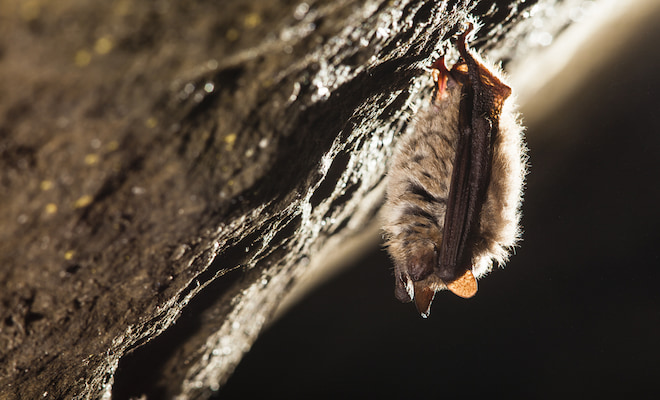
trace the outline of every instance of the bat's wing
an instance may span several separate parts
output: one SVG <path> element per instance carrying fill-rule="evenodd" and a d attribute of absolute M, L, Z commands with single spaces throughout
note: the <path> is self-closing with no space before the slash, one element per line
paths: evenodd
<path fill-rule="evenodd" d="M 462 83 L 462 95 L 459 112 L 459 134 L 444 224 L 443 237 L 440 250 L 438 277 L 447 283 L 448 288 L 460 296 L 469 297 L 476 292 L 476 281 L 471 273 L 472 265 L 471 248 L 479 229 L 480 214 L 490 180 L 493 145 L 499 126 L 499 118 L 504 100 L 510 95 L 511 89 L 494 76 L 466 50 L 465 38 L 470 28 L 458 38 L 458 48 L 464 62 L 455 65 L 450 73 L 452 77 Z"/>

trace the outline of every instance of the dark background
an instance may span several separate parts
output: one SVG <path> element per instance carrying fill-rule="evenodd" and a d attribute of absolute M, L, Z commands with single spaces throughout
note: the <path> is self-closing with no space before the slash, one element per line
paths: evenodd
<path fill-rule="evenodd" d="M 566 101 L 527 128 L 532 166 L 524 202 L 524 240 L 504 270 L 497 270 L 481 281 L 478 295 L 468 302 L 443 291 L 436 296 L 429 320 L 422 319 L 411 304 L 399 304 L 394 298 L 391 264 L 383 249 L 373 249 L 351 268 L 317 289 L 267 330 L 248 353 L 218 397 L 223 398 L 311 398 L 321 395 L 374 396 L 389 398 L 516 396 L 547 398 L 652 395 L 658 375 L 660 324 L 660 298 L 658 291 L 660 201 L 660 79 L 659 30 L 654 26 L 641 26 L 632 42 L 589 73 L 588 79 L 572 89 Z M 563 74 L 571 74 L 571 64 Z"/>

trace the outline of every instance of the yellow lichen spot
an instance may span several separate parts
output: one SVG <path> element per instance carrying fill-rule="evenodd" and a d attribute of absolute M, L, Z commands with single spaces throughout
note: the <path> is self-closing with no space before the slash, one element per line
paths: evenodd
<path fill-rule="evenodd" d="M 40 188 L 42 191 L 46 191 L 50 190 L 53 186 L 53 182 L 50 180 L 43 180 L 40 184 Z"/>
<path fill-rule="evenodd" d="M 243 22 L 245 27 L 248 28 L 253 28 L 257 26 L 261 23 L 261 16 L 257 13 L 251 13 L 247 15 L 246 15 Z"/>
<path fill-rule="evenodd" d="M 92 56 L 90 52 L 86 50 L 80 50 L 78 51 L 77 51 L 74 58 L 74 62 L 76 66 L 81 67 L 87 66 L 91 61 Z"/>
<path fill-rule="evenodd" d="M 235 143 L 237 136 L 235 133 L 232 133 L 228 135 L 224 139 L 227 144 L 232 145 Z"/>
<path fill-rule="evenodd" d="M 75 251 L 73 250 L 69 250 L 65 252 L 64 256 L 65 260 L 71 260 L 75 255 Z"/>
<path fill-rule="evenodd" d="M 75 201 L 74 206 L 76 208 L 82 208 L 88 206 L 93 200 L 92 196 L 88 195 L 84 195 Z"/>
<path fill-rule="evenodd" d="M 235 182 L 233 180 L 229 180 L 227 183 L 228 186 L 233 186 Z"/>
<path fill-rule="evenodd" d="M 226 145 L 225 147 L 227 151 L 231 151 L 232 150 L 237 137 L 238 136 L 234 133 L 231 133 L 224 138 Z"/>
<path fill-rule="evenodd" d="M 108 54 L 112 49 L 114 45 L 114 44 L 111 37 L 107 35 L 100 38 L 95 42 L 94 46 L 94 50 L 97 54 L 101 55 Z"/>
<path fill-rule="evenodd" d="M 92 154 L 87 154 L 84 159 L 85 164 L 88 165 L 93 165 L 98 163 L 99 159 L 99 158 L 98 154 L 90 153 Z"/>
<path fill-rule="evenodd" d="M 156 127 L 158 123 L 157 119 L 153 117 L 149 117 L 145 122 L 145 126 L 151 129 L 155 128 Z"/>
<path fill-rule="evenodd" d="M 239 37 L 239 31 L 233 28 L 231 28 L 226 32 L 225 36 L 227 40 L 232 41 L 232 42 L 237 40 Z"/>
<path fill-rule="evenodd" d="M 115 140 L 111 141 L 106 145 L 106 150 L 110 152 L 117 150 L 119 146 L 119 142 Z"/>
<path fill-rule="evenodd" d="M 54 203 L 50 203 L 46 205 L 45 210 L 46 214 L 47 214 L 51 215 L 56 213 L 58 209 L 57 205 Z"/>
<path fill-rule="evenodd" d="M 36 19 L 40 16 L 41 10 L 41 6 L 40 1 L 36 0 L 28 0 L 21 3 L 20 9 L 20 13 L 21 17 L 24 21 L 31 21 Z"/>

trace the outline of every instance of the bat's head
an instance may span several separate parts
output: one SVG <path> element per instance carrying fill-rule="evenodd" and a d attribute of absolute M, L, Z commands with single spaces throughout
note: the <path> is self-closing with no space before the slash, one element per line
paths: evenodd
<path fill-rule="evenodd" d="M 390 246 L 395 254 L 403 256 L 395 258 L 395 295 L 397 299 L 403 302 L 413 301 L 421 315 L 425 318 L 430 314 L 430 308 L 436 292 L 446 288 L 459 297 L 469 298 L 475 295 L 477 291 L 477 282 L 470 268 L 462 273 L 457 269 L 449 273 L 442 273 L 438 268 L 438 249 L 436 245 L 441 240 L 437 239 L 433 241 L 425 240 L 418 240 L 407 242 L 405 246 L 397 241 L 390 242 Z"/>
<path fill-rule="evenodd" d="M 476 280 L 470 268 L 462 275 L 450 282 L 444 282 L 435 274 L 428 275 L 423 279 L 418 280 L 413 277 L 405 270 L 399 269 L 397 276 L 395 287 L 395 295 L 397 299 L 403 302 L 409 302 L 413 300 L 419 313 L 425 318 L 430 314 L 430 308 L 436 292 L 445 288 L 461 298 L 469 298 L 475 295 L 478 289 Z"/>

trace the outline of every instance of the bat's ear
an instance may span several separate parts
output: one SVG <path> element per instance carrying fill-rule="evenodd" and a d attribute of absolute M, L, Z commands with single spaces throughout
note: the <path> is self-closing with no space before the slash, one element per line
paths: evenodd
<path fill-rule="evenodd" d="M 435 295 L 435 290 L 428 283 L 422 282 L 415 282 L 414 287 L 414 297 L 416 308 L 423 318 L 429 317 L 431 305 Z"/>
<path fill-rule="evenodd" d="M 414 296 L 413 282 L 407 274 L 404 273 L 397 276 L 395 280 L 395 297 L 400 301 L 406 303 L 411 302 Z"/>
<path fill-rule="evenodd" d="M 469 268 L 462 276 L 455 280 L 449 283 L 447 283 L 447 287 L 451 292 L 460 297 L 467 298 L 473 297 L 476 293 L 478 288 L 477 286 L 477 282 L 471 270 Z"/>

